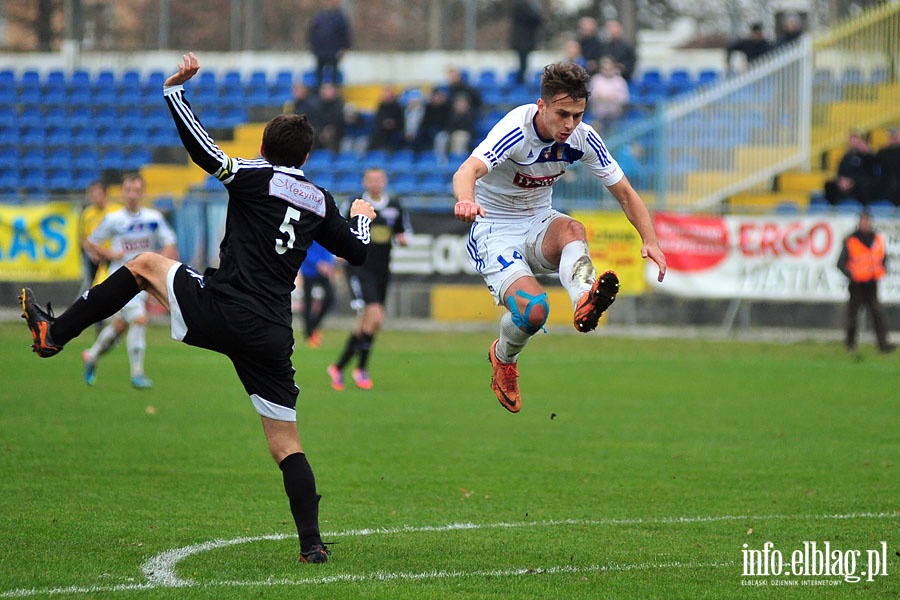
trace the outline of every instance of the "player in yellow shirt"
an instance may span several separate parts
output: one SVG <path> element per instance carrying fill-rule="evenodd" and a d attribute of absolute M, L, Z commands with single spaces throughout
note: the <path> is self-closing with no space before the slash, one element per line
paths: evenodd
<path fill-rule="evenodd" d="M 85 243 L 85 241 L 107 214 L 114 212 L 121 209 L 121 205 L 108 200 L 106 185 L 100 180 L 90 183 L 86 189 L 86 197 L 89 203 L 81 213 L 79 221 L 79 228 L 82 247 L 83 269 L 82 291 L 103 280 L 108 274 L 106 261 Z M 105 246 L 109 248 L 109 242 L 105 242 Z"/>

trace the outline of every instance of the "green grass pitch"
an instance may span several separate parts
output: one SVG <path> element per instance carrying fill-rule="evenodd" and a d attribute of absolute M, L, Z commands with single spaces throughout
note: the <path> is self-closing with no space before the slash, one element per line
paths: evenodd
<path fill-rule="evenodd" d="M 89 330 L 56 358 L 42 361 L 30 353 L 28 332 L 22 323 L 0 323 L 0 597 L 135 598 L 593 599 L 598 598 L 897 598 L 900 594 L 900 383 L 898 358 L 865 347 L 853 358 L 835 343 L 773 344 L 561 334 L 537 335 L 519 361 L 524 407 L 518 416 L 505 412 L 492 395 L 487 355 L 492 333 L 421 333 L 386 331 L 377 339 L 370 367 L 375 389 L 332 391 L 324 371 L 344 343 L 345 332 L 326 329 L 323 348 L 296 347 L 300 434 L 322 494 L 321 525 L 334 554 L 327 565 L 296 565 L 297 543 L 278 469 L 268 456 L 259 420 L 225 357 L 171 342 L 164 327 L 150 327 L 146 370 L 156 387 L 146 392 L 130 389 L 124 348 L 117 348 L 101 362 L 92 389 L 82 382 L 80 351 L 93 337 Z M 747 550 L 762 550 L 768 541 L 788 562 L 807 542 L 827 543 L 845 559 L 860 550 L 856 573 L 865 570 L 869 550 L 886 559 L 877 576 L 852 583 L 839 576 L 743 575 Z"/>

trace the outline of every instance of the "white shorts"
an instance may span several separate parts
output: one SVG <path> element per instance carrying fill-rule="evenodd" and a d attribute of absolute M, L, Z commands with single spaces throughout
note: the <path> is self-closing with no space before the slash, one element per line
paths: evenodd
<path fill-rule="evenodd" d="M 532 217 L 511 221 L 502 221 L 479 219 L 471 227 L 467 244 L 467 250 L 470 263 L 482 276 L 497 304 L 502 305 L 507 290 L 512 283 L 521 277 L 554 273 L 558 272 L 558 266 L 548 262 L 542 253 L 541 246 L 547 230 L 552 222 L 566 215 L 553 209 L 549 209 Z"/>
<path fill-rule="evenodd" d="M 115 316 L 130 324 L 143 317 L 146 317 L 146 309 L 147 293 L 142 291 L 135 296 L 121 309 L 117 312 Z"/>

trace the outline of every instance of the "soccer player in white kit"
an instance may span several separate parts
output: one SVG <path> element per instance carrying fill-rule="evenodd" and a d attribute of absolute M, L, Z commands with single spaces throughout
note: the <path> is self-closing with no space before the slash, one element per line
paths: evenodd
<path fill-rule="evenodd" d="M 516 107 L 500 120 L 453 175 L 456 218 L 472 224 L 467 245 L 470 261 L 484 279 L 497 304 L 509 309 L 501 320 L 499 338 L 493 342 L 488 355 L 493 368 L 491 386 L 502 406 L 514 414 L 522 408 L 518 382 L 517 357 L 532 336 L 542 329 L 550 312 L 547 297 L 535 274 L 557 273 L 573 304 L 575 329 L 584 333 L 594 330 L 602 313 L 612 304 L 618 291 L 618 279 L 611 270 L 598 277 L 590 258 L 584 225 L 552 208 L 552 187 L 570 165 L 579 160 L 608 188 L 642 239 L 641 256 L 656 262 L 660 283 L 666 273 L 666 259 L 659 246 L 649 211 L 593 128 L 582 121 L 587 106 L 589 74 L 575 63 L 565 62 L 546 66 L 541 81 L 541 94 L 536 103 Z"/>
<path fill-rule="evenodd" d="M 114 272 L 141 252 L 158 251 L 167 257 L 177 261 L 176 238 L 172 229 L 159 211 L 142 206 L 144 187 L 144 181 L 138 173 L 131 173 L 124 176 L 122 186 L 123 208 L 107 215 L 87 238 L 91 248 L 110 263 L 109 273 Z M 96 375 L 96 365 L 100 357 L 113 347 L 119 338 L 127 331 L 126 342 L 130 365 L 131 384 L 138 389 L 152 388 L 152 381 L 144 374 L 144 360 L 146 345 L 146 293 L 139 293 L 120 310 L 100 333 L 92 347 L 82 353 L 85 380 L 88 385 L 93 385 Z M 108 248 L 102 246 L 105 241 L 111 242 Z"/>

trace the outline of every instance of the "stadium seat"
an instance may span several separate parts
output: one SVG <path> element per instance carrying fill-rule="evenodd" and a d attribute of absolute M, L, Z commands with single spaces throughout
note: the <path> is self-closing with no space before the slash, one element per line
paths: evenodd
<path fill-rule="evenodd" d="M 80 171 L 95 169 L 97 169 L 99 164 L 99 156 L 96 150 L 91 147 L 89 148 L 83 148 L 77 151 L 73 160 L 73 164 L 76 169 Z"/>
<path fill-rule="evenodd" d="M 0 193 L 5 196 L 17 193 L 21 186 L 19 174 L 19 171 L 15 169 L 0 169 Z"/>
<path fill-rule="evenodd" d="M 73 72 L 66 82 L 67 89 L 78 88 L 78 87 L 89 88 L 91 83 L 91 77 L 89 71 L 81 69 L 73 71 Z"/>
<path fill-rule="evenodd" d="M 0 128 L 4 128 L 18 126 L 18 114 L 15 108 L 11 106 L 6 106 L 4 107 L 0 107 Z"/>
<path fill-rule="evenodd" d="M 878 218 L 891 218 L 897 215 L 897 207 L 891 202 L 887 200 L 875 200 L 868 203 L 868 208 L 873 217 Z"/>
<path fill-rule="evenodd" d="M 114 72 L 109 70 L 104 70 L 99 72 L 98 72 L 94 80 L 93 87 L 95 91 L 101 88 L 107 88 L 115 90 L 116 76 Z"/>
<path fill-rule="evenodd" d="M 18 149 L 13 145 L 5 145 L 0 148 L 0 171 L 14 169 L 18 170 L 21 158 Z"/>
<path fill-rule="evenodd" d="M 835 212 L 838 214 L 849 214 L 856 215 L 863 211 L 863 204 L 857 200 L 851 199 L 846 199 L 838 202 L 838 203 L 835 207 Z"/>

